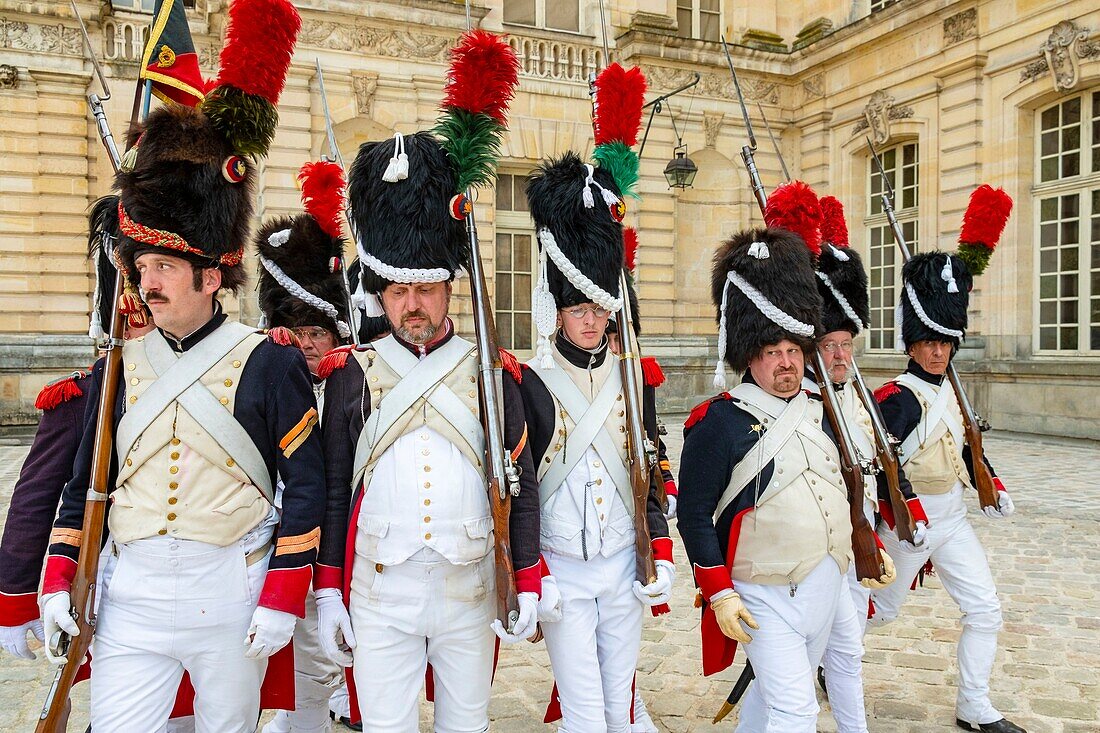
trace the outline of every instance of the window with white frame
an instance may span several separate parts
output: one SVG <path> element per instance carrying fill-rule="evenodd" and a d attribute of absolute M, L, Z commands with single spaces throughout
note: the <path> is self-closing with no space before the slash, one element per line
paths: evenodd
<path fill-rule="evenodd" d="M 496 193 L 495 292 L 494 309 L 498 336 L 501 347 L 518 352 L 529 352 L 533 349 L 534 335 L 531 307 L 534 269 L 536 260 L 533 226 L 524 189 L 527 175 L 516 173 L 502 173 L 497 176 Z"/>
<path fill-rule="evenodd" d="M 899 1 L 897 0 L 871 0 L 870 5 L 870 10 L 872 13 L 883 9 Z"/>
<path fill-rule="evenodd" d="M 677 21 L 678 35 L 682 37 L 714 41 L 718 41 L 721 35 L 720 12 L 720 0 L 677 0 Z"/>
<path fill-rule="evenodd" d="M 503 7 L 504 23 L 554 30 L 580 32 L 580 0 L 504 0 Z"/>
<path fill-rule="evenodd" d="M 1033 192 L 1037 214 L 1037 282 L 1036 347 L 1040 352 L 1075 353 L 1100 353 L 1100 89 L 1064 99 L 1037 112 L 1036 176 Z"/>
<path fill-rule="evenodd" d="M 871 326 L 867 331 L 866 349 L 875 350 L 893 350 L 895 342 L 895 309 L 901 289 L 901 252 L 894 239 L 890 224 L 882 206 L 881 196 L 884 188 L 881 177 L 873 160 L 869 160 L 868 215 L 864 222 L 868 235 L 869 248 L 867 262 L 869 286 Z M 918 249 L 919 160 L 917 142 L 906 142 L 878 152 L 888 179 L 895 193 L 893 206 L 904 236 L 911 252 L 915 253 Z"/>

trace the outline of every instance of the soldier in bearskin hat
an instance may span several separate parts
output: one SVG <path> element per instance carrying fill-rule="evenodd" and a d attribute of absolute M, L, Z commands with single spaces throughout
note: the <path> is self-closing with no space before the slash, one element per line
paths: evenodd
<path fill-rule="evenodd" d="M 622 221 L 630 176 L 618 177 L 612 165 L 591 165 L 571 151 L 540 166 L 527 182 L 527 197 L 540 248 L 540 277 L 533 300 L 539 341 L 535 358 L 526 364 L 521 384 L 541 497 L 541 548 L 547 574 L 542 583 L 555 589 L 556 603 L 540 603 L 540 619 L 556 682 L 562 720 L 561 731 L 629 731 L 633 699 L 632 685 L 640 645 L 643 614 L 646 608 L 666 610 L 675 574 L 668 528 L 653 472 L 645 517 L 635 517 L 635 502 L 629 472 L 625 394 L 618 358 L 610 351 L 605 333 L 610 316 L 622 310 L 624 295 L 619 285 L 624 262 Z M 617 144 L 629 151 L 637 131 L 645 82 L 640 70 L 612 64 L 596 79 L 597 161 L 606 161 L 599 146 Z M 644 585 L 636 579 L 635 521 L 645 522 L 656 566 L 656 579 Z M 619 121 L 627 134 L 613 141 L 606 128 Z M 643 414 L 655 423 L 652 400 L 643 404 Z M 619 111 L 612 107 L 621 97 L 633 100 Z"/>
<path fill-rule="evenodd" d="M 536 610 L 541 584 L 538 559 L 538 493 L 513 362 L 502 383 L 504 444 L 520 471 L 518 495 L 511 497 L 510 536 L 520 614 L 506 629 L 496 619 L 494 532 L 487 493 L 485 434 L 481 421 L 477 345 L 459 335 L 450 314 L 454 279 L 469 268 L 471 252 L 463 221 L 469 204 L 462 192 L 492 179 L 496 154 L 481 158 L 473 172 L 461 155 L 461 128 L 492 131 L 474 147 L 495 151 L 517 75 L 515 55 L 502 39 L 482 31 L 472 31 L 453 49 L 443 114 L 436 129 L 363 145 L 350 169 L 349 190 L 367 316 L 385 315 L 392 332 L 357 349 L 338 349 L 323 360 L 319 374 L 327 380 L 323 429 L 329 497 L 316 582 L 321 643 L 332 658 L 345 666 L 354 662 L 352 691 L 367 731 L 416 731 L 417 701 L 427 670 L 435 700 L 435 730 L 486 730 L 497 637 L 515 643 L 536 633 Z M 321 599 L 342 597 L 349 608 L 321 603 Z"/>
<path fill-rule="evenodd" d="M 105 579 L 98 618 L 90 717 L 95 731 L 161 729 L 170 714 L 178 682 L 186 671 L 195 690 L 195 712 L 199 730 L 253 731 L 268 657 L 289 643 L 312 576 L 324 496 L 317 414 L 305 359 L 297 349 L 278 345 L 253 329 L 227 319 L 216 294 L 239 289 L 246 279 L 241 262 L 252 218 L 256 156 L 265 154 L 277 124 L 277 106 L 301 19 L 287 0 L 236 0 L 231 3 L 219 77 L 199 107 L 163 106 L 128 132 L 130 146 L 118 175 L 119 262 L 154 314 L 158 329 L 123 347 L 124 380 L 115 410 L 117 468 L 109 477 L 112 498 L 108 521 L 114 548 L 103 569 Z M 78 553 L 95 436 L 84 436 L 51 538 L 41 601 L 46 632 L 74 632 L 68 595 Z M 284 483 L 281 514 L 273 505 L 276 476 Z"/>
<path fill-rule="evenodd" d="M 723 244 L 715 254 L 711 293 L 719 312 L 719 360 L 715 381 L 724 384 L 726 367 L 745 373 L 739 385 L 695 407 L 686 423 L 681 465 L 678 524 L 704 605 L 702 624 L 704 675 L 729 667 L 738 641 L 743 643 L 758 680 L 744 703 L 738 731 L 780 730 L 801 733 L 815 732 L 818 709 L 812 678 L 831 634 L 859 640 L 855 611 L 844 578 L 852 558 L 851 527 L 846 489 L 839 470 L 840 457 L 819 397 L 801 389 L 806 355 L 822 333 L 820 296 L 807 243 L 798 235 L 784 229 L 758 229 L 739 233 Z"/>
<path fill-rule="evenodd" d="M 877 625 L 894 621 L 917 573 L 930 561 L 939 571 L 943 585 L 962 611 L 962 631 L 958 646 L 959 684 L 955 718 L 959 728 L 992 733 L 1021 733 L 1023 729 L 1005 718 L 989 700 L 989 683 L 1002 621 L 1001 607 L 985 552 L 966 516 L 963 490 L 974 485 L 972 456 L 963 434 L 963 420 L 955 390 L 945 374 L 964 337 L 968 322 L 969 295 L 975 275 L 980 274 L 1005 226 L 1013 202 L 1002 190 L 983 185 L 972 194 L 956 253 L 935 251 L 917 254 L 902 267 L 903 286 L 895 327 L 910 361 L 904 373 L 875 392 L 888 430 L 901 441 L 900 460 L 929 517 L 928 539 L 919 549 L 900 543 L 893 529 L 881 529 L 885 546 L 897 562 L 898 582 L 871 595 L 877 611 L 869 623 Z M 999 478 L 994 478 L 999 505 L 983 509 L 991 519 L 1011 516 L 1015 507 Z"/>

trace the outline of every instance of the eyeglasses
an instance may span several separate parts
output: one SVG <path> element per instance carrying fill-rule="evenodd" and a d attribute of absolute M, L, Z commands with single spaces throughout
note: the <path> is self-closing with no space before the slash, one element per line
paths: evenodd
<path fill-rule="evenodd" d="M 307 339 L 311 341 L 317 341 L 322 340 L 329 336 L 330 332 L 326 329 L 322 327 L 302 327 L 290 329 L 299 339 Z"/>
<path fill-rule="evenodd" d="M 852 353 L 854 346 L 853 341 L 836 342 L 830 341 L 822 344 L 822 347 L 826 352 L 832 354 L 839 350 L 845 353 Z"/>
<path fill-rule="evenodd" d="M 595 318 L 600 319 L 610 317 L 610 311 L 604 308 L 598 307 L 580 307 L 568 309 L 563 309 L 562 312 L 577 320 L 583 319 L 587 313 L 591 313 Z"/>

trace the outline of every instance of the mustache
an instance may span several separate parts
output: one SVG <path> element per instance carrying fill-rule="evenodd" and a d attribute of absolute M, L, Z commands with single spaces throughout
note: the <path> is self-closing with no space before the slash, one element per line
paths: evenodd
<path fill-rule="evenodd" d="M 165 303 L 169 302 L 166 297 L 158 293 L 146 293 L 144 300 L 147 304 L 156 303 Z"/>
<path fill-rule="evenodd" d="M 430 320 L 425 312 L 418 310 L 404 314 L 401 319 L 401 323 L 404 323 L 408 320 L 412 318 L 420 318 L 426 320 Z"/>
<path fill-rule="evenodd" d="M 783 374 L 791 373 L 792 374 L 796 373 L 797 370 L 793 366 L 785 367 L 780 366 L 776 368 L 773 374 L 777 376 Z"/>

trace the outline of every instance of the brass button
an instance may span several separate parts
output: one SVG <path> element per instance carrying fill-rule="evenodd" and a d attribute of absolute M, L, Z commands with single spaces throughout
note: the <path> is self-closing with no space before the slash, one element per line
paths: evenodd
<path fill-rule="evenodd" d="M 172 452 L 170 456 L 172 460 L 178 460 L 180 456 L 179 452 Z"/>
<path fill-rule="evenodd" d="M 550 463 L 551 461 L 551 457 L 548 456 L 544 458 L 544 460 L 546 463 Z"/>
<path fill-rule="evenodd" d="M 235 460 L 231 458 L 227 458 L 226 463 L 227 467 L 231 467 L 235 466 Z"/>
<path fill-rule="evenodd" d="M 621 401 L 623 398 L 621 393 L 617 395 L 616 398 L 617 401 Z"/>
<path fill-rule="evenodd" d="M 568 416 L 564 410 L 560 410 L 559 412 L 559 416 L 564 419 L 564 418 Z"/>
<path fill-rule="evenodd" d="M 596 504 L 599 505 L 603 503 L 603 498 L 601 497 L 597 497 L 596 500 Z"/>
<path fill-rule="evenodd" d="M 127 458 L 126 461 L 126 465 L 128 466 L 132 466 L 132 462 L 133 463 L 131 459 Z"/>
<path fill-rule="evenodd" d="M 425 523 L 429 523 L 431 521 L 431 517 L 430 516 L 426 516 L 422 519 Z"/>
<path fill-rule="evenodd" d="M 428 435 L 425 433 L 420 435 L 421 440 L 423 440 L 427 441 L 428 439 Z"/>
<path fill-rule="evenodd" d="M 178 500 L 177 497 L 173 496 L 168 498 L 168 505 L 172 505 L 176 504 Z"/>
<path fill-rule="evenodd" d="M 432 536 L 430 532 L 425 534 L 423 539 L 430 540 Z"/>
<path fill-rule="evenodd" d="M 167 534 L 167 530 L 165 529 L 161 529 L 159 530 L 158 531 L 158 535 L 165 535 Z"/>
<path fill-rule="evenodd" d="M 624 433 L 625 433 L 625 426 L 619 426 L 619 432 Z"/>
<path fill-rule="evenodd" d="M 378 377 L 376 376 L 371 376 L 371 382 L 378 382 Z"/>
<path fill-rule="evenodd" d="M 561 447 L 561 443 L 556 443 L 554 446 L 554 451 L 560 451 Z"/>
<path fill-rule="evenodd" d="M 423 449 L 421 452 L 423 456 L 428 456 L 430 453 L 431 452 L 427 449 Z"/>
<path fill-rule="evenodd" d="M 429 472 L 431 471 L 431 467 L 427 465 L 426 464 L 423 468 L 424 473 L 425 472 Z"/>
<path fill-rule="evenodd" d="M 423 483 L 423 487 L 426 488 L 431 488 L 431 484 L 428 480 Z"/>
<path fill-rule="evenodd" d="M 781 474 L 783 473 L 783 469 L 780 468 L 775 471 L 779 474 Z"/>
<path fill-rule="evenodd" d="M 234 360 L 231 365 L 235 368 L 240 368 L 242 362 L 239 360 Z"/>
<path fill-rule="evenodd" d="M 168 513 L 167 518 L 170 521 L 174 521 L 177 517 L 177 516 L 173 511 L 172 513 Z"/>
<path fill-rule="evenodd" d="M 136 377 L 135 377 L 130 380 L 131 385 L 137 386 L 141 381 Z"/>
<path fill-rule="evenodd" d="M 170 489 L 174 490 L 178 488 L 178 482 L 172 481 L 174 482 L 170 482 L 169 487 Z"/>
<path fill-rule="evenodd" d="M 132 363 L 127 366 L 128 370 L 132 371 L 136 369 L 136 364 Z"/>
<path fill-rule="evenodd" d="M 227 406 L 229 401 L 228 397 L 221 397 L 219 401 L 223 406 Z"/>
<path fill-rule="evenodd" d="M 375 568 L 376 573 L 382 573 L 384 568 L 383 564 L 380 563 L 376 563 Z"/>
<path fill-rule="evenodd" d="M 170 441 L 172 445 L 178 445 L 180 444 L 180 440 L 181 439 L 173 437 Z"/>
<path fill-rule="evenodd" d="M 594 468 L 599 468 L 602 466 L 601 462 L 597 460 L 597 461 L 592 462 L 594 463 L 592 464 Z"/>
<path fill-rule="evenodd" d="M 565 430 L 562 428 L 557 431 L 559 436 L 564 436 L 565 434 Z"/>
<path fill-rule="evenodd" d="M 174 465 L 169 468 L 169 473 L 174 475 L 178 473 L 179 467 Z"/>
<path fill-rule="evenodd" d="M 138 399 L 137 396 L 130 396 L 129 399 L 129 403 L 132 404 L 136 403 L 137 399 Z"/>
<path fill-rule="evenodd" d="M 424 499 L 423 504 L 426 506 L 430 506 L 431 502 L 431 500 L 429 499 Z"/>
<path fill-rule="evenodd" d="M 471 377 L 468 377 L 470 383 L 475 383 L 477 379 L 476 376 L 469 376 Z"/>
<path fill-rule="evenodd" d="M 468 391 L 468 395 L 471 399 L 476 397 L 476 392 L 475 390 L 472 390 Z"/>
<path fill-rule="evenodd" d="M 625 414 L 625 412 L 621 410 L 617 412 L 619 417 L 623 417 Z"/>
<path fill-rule="evenodd" d="M 233 383 L 232 379 L 227 379 L 222 383 L 227 387 L 231 387 Z"/>
<path fill-rule="evenodd" d="M 602 485 L 602 478 L 597 478 L 595 482 L 596 485 Z"/>

